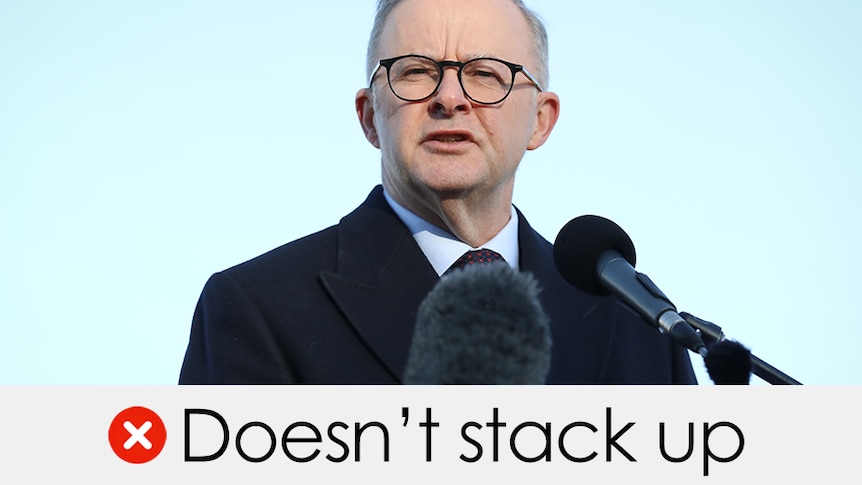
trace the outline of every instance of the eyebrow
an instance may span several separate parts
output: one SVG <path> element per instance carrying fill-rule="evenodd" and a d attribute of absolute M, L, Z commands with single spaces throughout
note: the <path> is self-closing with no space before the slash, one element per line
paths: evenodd
<path fill-rule="evenodd" d="M 475 53 L 464 57 L 462 62 L 467 62 L 471 60 L 480 58 L 484 58 L 505 59 L 494 54 L 482 53 Z M 434 59 L 441 60 L 448 60 L 444 58 L 438 58 L 434 56 L 427 53 L 415 51 L 410 51 L 407 55 L 418 55 Z M 456 60 L 462 60 L 460 59 L 456 58 Z"/>

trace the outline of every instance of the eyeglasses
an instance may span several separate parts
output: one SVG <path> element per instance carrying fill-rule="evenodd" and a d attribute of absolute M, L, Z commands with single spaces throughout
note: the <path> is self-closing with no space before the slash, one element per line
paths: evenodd
<path fill-rule="evenodd" d="M 406 55 L 380 60 L 369 80 L 369 86 L 382 65 L 387 71 L 387 78 L 390 88 L 395 96 L 405 101 L 412 102 L 422 101 L 432 96 L 438 89 L 442 81 L 444 68 L 453 67 L 458 69 L 457 73 L 458 79 L 465 96 L 476 103 L 490 105 L 502 102 L 512 90 L 516 74 L 521 71 L 539 91 L 543 91 L 538 81 L 523 66 L 494 58 L 476 58 L 466 62 L 450 61 L 438 61 L 422 55 Z"/>

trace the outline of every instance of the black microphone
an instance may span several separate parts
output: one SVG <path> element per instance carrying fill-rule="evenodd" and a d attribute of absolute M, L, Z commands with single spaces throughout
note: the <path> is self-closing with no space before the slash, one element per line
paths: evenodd
<path fill-rule="evenodd" d="M 588 293 L 601 296 L 612 294 L 616 295 L 633 308 L 649 323 L 667 333 L 678 343 L 705 357 L 707 349 L 701 337 L 676 311 L 675 307 L 665 294 L 644 274 L 635 271 L 636 254 L 633 243 L 625 231 L 612 221 L 596 215 L 585 215 L 573 219 L 562 228 L 555 241 L 553 251 L 556 267 L 565 280 L 577 288 Z"/>
<path fill-rule="evenodd" d="M 707 372 L 712 381 L 717 385 L 749 385 L 753 367 L 751 351 L 740 343 L 732 340 L 723 339 L 710 343 L 708 347 L 708 352 L 704 359 Z"/>
<path fill-rule="evenodd" d="M 539 301 L 539 285 L 531 274 L 518 272 L 505 263 L 475 264 L 448 274 L 438 282 L 419 307 L 416 326 L 404 373 L 404 384 L 544 384 L 550 367 L 550 351 L 551 343 L 549 319 Z"/>

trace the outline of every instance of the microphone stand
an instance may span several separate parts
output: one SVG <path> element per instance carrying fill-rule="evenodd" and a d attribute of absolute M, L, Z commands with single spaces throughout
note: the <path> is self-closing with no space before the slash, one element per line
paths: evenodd
<path fill-rule="evenodd" d="M 770 384 L 777 385 L 801 385 L 802 383 L 794 379 L 773 366 L 752 354 L 751 356 L 752 370 L 754 374 Z M 698 330 L 707 342 L 710 343 L 724 340 L 725 336 L 720 326 L 697 317 L 685 312 L 678 313 L 689 325 Z"/>

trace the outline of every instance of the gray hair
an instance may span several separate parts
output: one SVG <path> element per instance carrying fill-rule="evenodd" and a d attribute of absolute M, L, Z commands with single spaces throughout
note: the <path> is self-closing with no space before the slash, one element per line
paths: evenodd
<path fill-rule="evenodd" d="M 549 77 L 548 58 L 548 36 L 543 20 L 533 11 L 526 6 L 522 0 L 511 0 L 520 9 L 528 22 L 533 38 L 533 49 L 537 64 L 535 75 L 543 89 L 547 89 Z M 370 77 L 376 67 L 379 60 L 376 56 L 380 45 L 380 39 L 384 25 L 393 10 L 402 0 L 378 0 L 375 18 L 368 45 L 366 60 L 366 77 Z"/>

